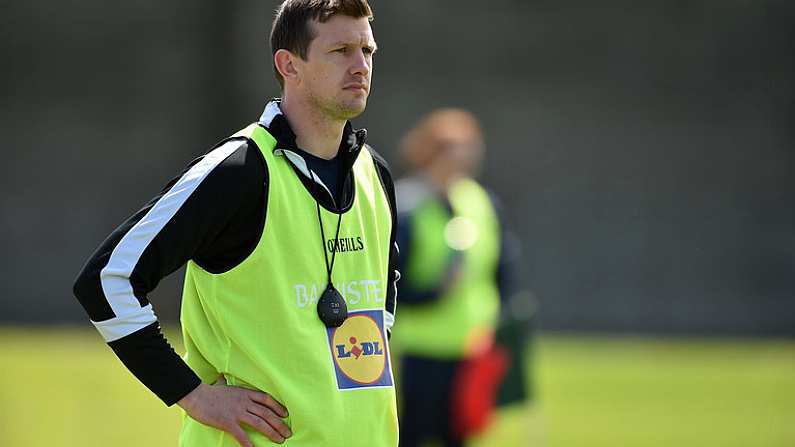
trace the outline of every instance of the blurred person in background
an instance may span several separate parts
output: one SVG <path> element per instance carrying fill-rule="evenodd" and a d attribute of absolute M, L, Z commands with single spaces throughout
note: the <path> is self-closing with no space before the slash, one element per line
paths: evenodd
<path fill-rule="evenodd" d="M 394 315 L 397 273 L 394 187 L 386 163 L 365 143 L 366 131 L 353 129 L 350 120 L 364 111 L 369 93 L 375 44 L 370 24 L 373 14 L 366 0 L 286 0 L 277 11 L 270 37 L 275 75 L 282 87 L 282 98 L 268 102 L 259 121 L 222 142 L 192 164 L 147 205 L 121 225 L 97 249 L 77 279 L 74 292 L 100 333 L 128 369 L 167 405 L 178 404 L 186 411 L 179 444 L 188 447 L 261 446 L 287 442 L 292 446 L 397 447 L 397 409 L 386 338 Z M 186 354 L 184 362 L 167 343 L 147 296 L 162 278 L 187 263 L 181 318 Z"/>
<path fill-rule="evenodd" d="M 474 179 L 484 153 L 484 141 L 479 123 L 470 112 L 459 109 L 439 109 L 424 117 L 405 137 L 401 148 L 402 156 L 413 172 L 397 183 L 398 209 L 398 244 L 401 248 L 399 268 L 403 275 L 400 285 L 400 328 L 393 340 L 396 352 L 400 352 L 401 446 L 412 447 L 427 441 L 441 442 L 448 447 L 461 446 L 468 437 L 483 430 L 488 424 L 498 388 L 508 366 L 508 353 L 494 344 L 502 298 L 509 297 L 517 248 L 509 244 L 495 198 Z"/>

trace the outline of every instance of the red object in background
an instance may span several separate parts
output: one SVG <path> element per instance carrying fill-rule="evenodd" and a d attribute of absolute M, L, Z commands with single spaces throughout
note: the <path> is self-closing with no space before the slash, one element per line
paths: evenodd
<path fill-rule="evenodd" d="M 460 439 L 464 439 L 483 430 L 488 426 L 495 406 L 496 394 L 509 366 L 510 359 L 506 349 L 498 345 L 493 346 L 477 356 L 462 362 L 454 378 L 451 411 L 452 430 L 455 436 Z"/>

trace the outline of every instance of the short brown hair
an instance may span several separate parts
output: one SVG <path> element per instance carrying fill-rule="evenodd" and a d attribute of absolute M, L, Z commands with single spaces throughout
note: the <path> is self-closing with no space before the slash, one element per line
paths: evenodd
<path fill-rule="evenodd" d="M 367 0 L 285 0 L 277 9 L 275 15 L 270 36 L 272 56 L 280 49 L 285 49 L 306 60 L 309 46 L 315 36 L 310 24 L 311 19 L 322 23 L 327 21 L 333 16 L 339 14 L 355 18 L 367 17 L 370 21 L 374 16 Z M 274 70 L 275 76 L 280 85 L 284 87 L 284 80 L 274 64 Z"/>

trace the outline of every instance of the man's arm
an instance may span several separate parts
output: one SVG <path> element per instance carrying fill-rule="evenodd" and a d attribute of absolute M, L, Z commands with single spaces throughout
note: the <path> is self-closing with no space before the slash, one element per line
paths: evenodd
<path fill-rule="evenodd" d="M 518 238 L 513 230 L 502 203 L 493 192 L 487 191 L 496 215 L 499 227 L 499 234 L 500 240 L 498 264 L 495 274 L 495 279 L 500 295 L 500 299 L 503 304 L 511 298 L 517 291 L 516 277 L 518 260 L 520 256 L 520 244 Z"/>
<path fill-rule="evenodd" d="M 74 292 L 96 327 L 120 359 L 134 375 L 168 405 L 178 403 L 192 418 L 230 434 L 244 447 L 254 446 L 240 424 L 247 424 L 279 444 L 292 434 L 282 418 L 287 416 L 287 410 L 267 393 L 229 386 L 221 378 L 214 384 L 204 384 L 174 351 L 163 336 L 147 296 L 163 278 L 191 259 L 208 271 L 219 273 L 230 269 L 251 253 L 259 240 L 264 223 L 267 194 L 267 169 L 258 148 L 242 139 L 228 141 L 196 161 L 179 177 L 170 182 L 159 195 L 112 233 L 91 257 L 75 282 Z"/>
<path fill-rule="evenodd" d="M 205 259 L 207 268 L 220 269 L 235 256 L 212 256 L 213 252 L 245 251 L 245 241 L 234 239 L 241 233 L 225 231 L 228 226 L 234 226 L 241 216 L 256 210 L 256 203 L 265 187 L 263 180 L 264 165 L 259 171 L 252 169 L 253 151 L 248 151 L 244 140 L 231 140 L 192 163 L 181 175 L 170 182 L 157 196 L 120 226 L 104 241 L 88 261 L 75 282 L 74 293 L 103 337 L 119 358 L 134 375 L 168 405 L 172 405 L 198 386 L 201 381 L 174 351 L 163 336 L 153 309 L 147 297 L 161 280 L 191 259 Z"/>

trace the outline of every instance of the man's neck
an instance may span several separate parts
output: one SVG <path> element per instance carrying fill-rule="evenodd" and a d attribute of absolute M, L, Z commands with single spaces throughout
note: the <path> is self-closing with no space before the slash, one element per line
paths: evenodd
<path fill-rule="evenodd" d="M 457 181 L 465 177 L 465 173 L 450 170 L 448 166 L 444 166 L 438 162 L 426 168 L 423 173 L 423 176 L 428 184 L 439 194 L 446 195 L 448 189 Z"/>
<path fill-rule="evenodd" d="M 303 150 L 318 157 L 328 160 L 334 158 L 337 154 L 342 137 L 345 124 L 344 120 L 334 120 L 324 115 L 315 107 L 296 97 L 291 97 L 285 94 L 280 104 L 281 109 L 296 137 L 296 145 Z"/>

